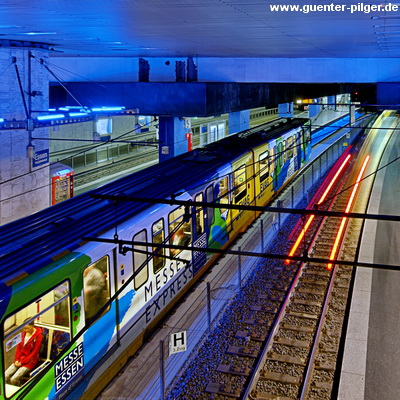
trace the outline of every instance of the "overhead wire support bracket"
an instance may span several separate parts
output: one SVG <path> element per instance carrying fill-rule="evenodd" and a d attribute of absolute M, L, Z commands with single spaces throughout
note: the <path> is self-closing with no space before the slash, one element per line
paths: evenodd
<path fill-rule="evenodd" d="M 328 211 L 312 209 L 303 209 L 293 208 L 261 206 L 244 205 L 222 204 L 223 208 L 243 211 L 272 212 L 303 215 L 312 215 L 332 217 L 341 218 L 345 217 L 363 219 L 380 220 L 400 222 L 400 216 L 394 215 L 382 215 L 378 214 L 356 213 L 352 212 L 348 213 L 332 211 Z M 179 200 L 175 198 L 169 199 L 150 198 L 131 196 L 95 194 L 90 195 L 93 199 L 108 200 L 119 202 L 137 202 L 141 203 L 189 206 L 209 208 L 221 208 L 222 206 L 220 203 L 201 202 L 189 200 Z"/>
<path fill-rule="evenodd" d="M 160 247 L 179 250 L 187 250 L 197 252 L 203 252 L 224 255 L 228 254 L 261 258 L 268 259 L 276 259 L 284 261 L 288 259 L 291 261 L 297 261 L 311 263 L 309 262 L 326 265 L 327 263 L 349 266 L 358 267 L 376 268 L 388 270 L 399 270 L 399 266 L 395 265 L 366 263 L 359 261 L 331 260 L 327 258 L 320 258 L 305 256 L 290 256 L 283 254 L 267 253 L 263 253 L 239 250 L 223 249 L 209 248 L 168 244 L 164 244 Z M 118 239 L 112 239 L 96 237 L 83 237 L 82 241 L 127 245 L 146 247 L 154 246 L 154 243 L 145 242 L 129 241 Z M 171 259 L 180 260 L 176 257 L 171 257 Z"/>

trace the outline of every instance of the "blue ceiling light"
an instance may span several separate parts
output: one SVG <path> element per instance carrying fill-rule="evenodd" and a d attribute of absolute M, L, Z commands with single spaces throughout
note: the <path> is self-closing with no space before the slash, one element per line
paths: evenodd
<path fill-rule="evenodd" d="M 60 119 L 65 118 L 65 115 L 63 114 L 53 114 L 51 115 L 45 115 L 39 116 L 38 115 L 37 120 L 41 121 L 46 120 Z"/>
<path fill-rule="evenodd" d="M 85 112 L 70 112 L 69 115 L 71 117 L 75 117 L 85 116 L 89 115 Z"/>
<path fill-rule="evenodd" d="M 95 107 L 97 108 L 92 108 L 92 111 L 95 112 L 99 112 L 116 111 L 121 111 L 125 109 L 125 107 Z"/>
<path fill-rule="evenodd" d="M 0 118 L 0 123 L 3 123 L 5 121 L 4 118 Z"/>

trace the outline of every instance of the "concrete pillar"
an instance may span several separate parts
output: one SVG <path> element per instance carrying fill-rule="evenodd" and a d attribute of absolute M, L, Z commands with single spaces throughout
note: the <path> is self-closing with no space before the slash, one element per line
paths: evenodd
<path fill-rule="evenodd" d="M 335 106 L 336 100 L 336 96 L 334 95 L 330 96 L 328 96 L 328 109 L 333 110 L 337 109 L 336 108 L 336 104 Z"/>
<path fill-rule="evenodd" d="M 292 102 L 290 103 L 284 103 L 278 104 L 278 117 L 287 118 L 292 118 L 294 115 L 294 103 Z"/>
<path fill-rule="evenodd" d="M 309 107 L 309 118 L 311 118 L 315 116 L 319 113 L 321 112 L 321 105 L 319 104 L 310 104 Z"/>
<path fill-rule="evenodd" d="M 243 131 L 250 128 L 250 110 L 241 110 L 243 111 L 229 113 L 228 121 L 229 125 L 229 135 Z"/>
<path fill-rule="evenodd" d="M 161 117 L 159 119 L 159 140 L 160 144 L 159 151 L 159 158 L 160 162 L 176 156 L 188 151 L 190 138 L 188 138 L 189 128 L 184 118 L 176 117 Z"/>
<path fill-rule="evenodd" d="M 50 198 L 49 157 L 48 128 L 35 128 L 32 133 L 34 150 L 33 157 L 27 157 L 27 147 L 29 143 L 28 130 L 0 130 L 1 139 L 0 154 L 0 224 L 4 224 L 38 211 L 49 206 Z M 0 78 L 0 117 L 9 120 L 23 121 L 27 118 L 22 97 L 19 86 L 15 66 L 17 65 L 21 79 L 23 91 L 28 93 L 28 50 L 23 49 L 5 48 L 0 50 L 0 69 L 3 73 Z M 49 82 L 47 70 L 38 61 L 42 59 L 47 60 L 47 51 L 34 50 L 31 55 L 37 58 L 31 60 L 31 94 L 36 90 L 35 97 L 31 96 L 31 110 L 47 110 L 49 102 Z M 28 95 L 25 94 L 26 103 L 29 105 Z"/>

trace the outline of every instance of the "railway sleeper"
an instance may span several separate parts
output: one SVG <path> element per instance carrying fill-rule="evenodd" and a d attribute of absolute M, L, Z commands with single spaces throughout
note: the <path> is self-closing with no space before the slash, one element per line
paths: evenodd
<path fill-rule="evenodd" d="M 266 360 L 277 361 L 284 363 L 298 365 L 303 367 L 307 365 L 306 364 L 307 360 L 305 358 L 301 357 L 296 357 L 274 353 L 269 353 Z"/>
<path fill-rule="evenodd" d="M 252 369 L 248 368 L 242 368 L 229 363 L 229 365 L 219 364 L 216 370 L 218 372 L 234 375 L 243 376 L 249 376 Z"/>
<path fill-rule="evenodd" d="M 314 320 L 318 320 L 319 318 L 319 316 L 315 314 L 305 313 L 298 312 L 292 311 L 289 310 L 286 314 L 287 315 L 293 316 L 296 317 L 310 319 Z"/>
<path fill-rule="evenodd" d="M 273 290 L 286 292 L 288 289 L 288 285 L 287 283 L 283 283 L 279 284 L 280 283 L 275 283 L 273 284 L 268 284 L 264 286 L 264 289 L 268 289 Z"/>
<path fill-rule="evenodd" d="M 263 370 L 261 373 L 260 378 L 264 380 L 270 380 L 276 382 L 280 382 L 286 384 L 292 384 L 298 386 L 300 386 L 302 381 L 301 377 L 296 377 L 286 374 Z"/>
<path fill-rule="evenodd" d="M 233 346 L 228 346 L 226 353 L 229 354 L 236 355 L 244 357 L 257 358 L 259 354 L 260 350 L 256 348 L 252 348 Z"/>
<path fill-rule="evenodd" d="M 235 335 L 236 338 L 242 339 L 251 340 L 259 342 L 264 342 L 266 338 L 267 335 L 265 334 L 261 334 L 256 332 L 244 331 L 237 331 Z"/>
<path fill-rule="evenodd" d="M 315 331 L 315 329 L 311 327 L 294 325 L 289 324 L 285 323 L 282 323 L 281 329 L 285 329 L 299 332 L 312 333 L 316 332 Z"/>
<path fill-rule="evenodd" d="M 323 390 L 327 390 L 331 391 L 333 386 L 333 382 L 331 381 L 316 381 L 312 383 L 311 388 L 314 389 Z"/>
<path fill-rule="evenodd" d="M 270 321 L 261 319 L 249 318 L 244 320 L 243 321 L 244 324 L 255 325 L 264 325 L 266 326 L 270 324 Z"/>
<path fill-rule="evenodd" d="M 295 339 L 291 339 L 283 337 L 276 337 L 274 340 L 274 342 L 280 344 L 295 347 L 307 348 L 308 350 L 311 346 L 311 343 L 309 342 Z"/>
<path fill-rule="evenodd" d="M 297 298 L 293 298 L 292 301 L 295 304 L 303 305 L 312 306 L 322 307 L 322 301 L 318 301 L 308 300 Z"/>
<path fill-rule="evenodd" d="M 276 314 L 277 310 L 277 308 L 276 307 L 266 306 L 253 305 L 250 309 L 252 311 L 260 311 L 273 314 Z"/>
<path fill-rule="evenodd" d="M 256 399 L 257 400 L 293 400 L 289 398 L 284 396 L 271 394 L 266 392 L 261 392 L 254 394 L 252 392 L 252 398 Z"/>
<path fill-rule="evenodd" d="M 216 383 L 210 382 L 207 386 L 205 390 L 206 392 L 216 394 L 222 395 L 234 398 L 240 398 L 240 390 L 236 389 L 234 389 L 231 385 L 225 384 Z"/>
<path fill-rule="evenodd" d="M 331 274 L 331 272 L 324 269 L 325 270 L 321 270 L 321 265 L 319 265 L 314 267 L 318 269 L 319 270 L 314 269 L 310 266 L 305 270 L 303 272 L 303 276 L 311 275 L 315 275 L 329 278 Z"/>
<path fill-rule="evenodd" d="M 336 367 L 336 363 L 334 362 L 320 362 L 316 361 L 315 365 L 315 369 L 318 370 L 331 371 L 335 371 Z"/>
<path fill-rule="evenodd" d="M 313 284 L 321 286 L 326 286 L 327 284 L 327 282 L 323 281 L 318 281 L 310 279 L 302 279 L 301 281 L 302 283 L 306 283 Z"/>
<path fill-rule="evenodd" d="M 297 290 L 301 293 L 311 294 L 324 295 L 325 293 L 325 289 L 311 289 L 299 287 Z"/>

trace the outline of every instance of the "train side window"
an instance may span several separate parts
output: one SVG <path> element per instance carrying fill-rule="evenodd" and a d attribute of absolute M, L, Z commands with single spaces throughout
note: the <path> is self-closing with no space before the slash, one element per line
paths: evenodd
<path fill-rule="evenodd" d="M 286 146 L 287 144 L 287 155 L 288 159 L 289 159 L 293 157 L 293 137 L 291 136 L 290 135 L 287 139 Z"/>
<path fill-rule="evenodd" d="M 275 169 L 276 161 L 276 146 L 274 146 L 274 147 L 270 149 L 270 166 L 271 178 L 273 175 L 273 173 Z"/>
<path fill-rule="evenodd" d="M 293 135 L 293 154 L 295 158 L 297 155 L 298 150 L 297 148 L 297 144 L 296 135 L 297 134 Z"/>
<path fill-rule="evenodd" d="M 213 203 L 214 199 L 213 185 L 212 187 L 212 185 L 206 188 L 206 202 L 209 203 Z M 210 228 L 213 222 L 214 214 L 214 208 L 207 207 L 207 222 L 208 228 Z"/>
<path fill-rule="evenodd" d="M 242 199 L 246 196 L 247 192 L 246 175 L 246 167 L 247 166 L 243 165 L 233 172 L 233 182 L 234 190 L 235 202 L 236 204 Z"/>
<path fill-rule="evenodd" d="M 222 204 L 229 204 L 229 192 L 228 181 L 228 177 L 226 176 L 219 181 L 219 190 L 218 195 L 219 203 Z M 220 210 L 221 214 L 226 213 L 228 209 L 224 208 L 220 208 Z"/>
<path fill-rule="evenodd" d="M 161 219 L 154 223 L 152 227 L 152 242 L 154 243 L 153 248 L 153 253 L 157 249 L 158 245 L 163 243 L 165 238 L 164 235 L 164 221 L 162 217 Z M 163 246 L 153 257 L 153 270 L 154 274 L 158 273 L 165 265 L 165 259 L 164 257 L 165 253 L 165 249 Z"/>
<path fill-rule="evenodd" d="M 4 323 L 3 328 L 4 341 L 3 346 L 3 364 L 5 387 L 5 397 L 10 397 L 19 390 L 42 369 L 58 356 L 61 351 L 70 343 L 71 339 L 70 296 L 69 282 L 66 281 L 41 296 L 7 318 Z"/>
<path fill-rule="evenodd" d="M 280 142 L 277 147 L 278 154 L 277 155 L 277 160 L 278 168 L 282 167 L 283 163 L 283 146 L 282 142 Z"/>
<path fill-rule="evenodd" d="M 135 290 L 139 289 L 148 279 L 148 263 L 143 265 L 146 261 L 148 257 L 147 250 L 147 246 L 143 246 L 133 245 L 133 259 L 134 273 L 138 273 L 134 278 L 134 286 Z M 133 237 L 133 242 L 147 242 L 147 230 L 142 230 Z M 146 253 L 140 253 L 144 251 Z M 142 268 L 139 270 L 140 266 Z"/>
<path fill-rule="evenodd" d="M 170 244 L 174 245 L 185 246 L 189 246 L 192 240 L 192 227 L 191 220 L 188 222 L 183 222 L 184 208 L 185 207 L 181 206 L 169 214 L 169 232 L 170 234 L 174 231 L 170 240 Z M 179 249 L 170 249 L 170 255 L 175 256 L 183 251 Z M 176 227 L 179 225 L 179 228 Z"/>
<path fill-rule="evenodd" d="M 109 264 L 109 258 L 107 255 L 90 265 L 84 270 L 83 275 L 84 303 L 86 324 L 93 322 L 95 316 L 110 298 Z M 103 311 L 102 315 L 108 311 L 110 307 Z"/>
<path fill-rule="evenodd" d="M 283 164 L 286 163 L 287 159 L 287 144 L 286 140 L 283 140 Z"/>
<path fill-rule="evenodd" d="M 197 237 L 201 235 L 204 231 L 204 208 L 202 207 L 196 207 L 196 233 Z M 198 202 L 202 202 L 204 201 L 203 197 L 203 193 L 200 193 L 195 196 L 195 201 Z"/>
<path fill-rule="evenodd" d="M 260 182 L 263 182 L 269 175 L 269 151 L 267 151 L 265 152 L 260 154 L 259 157 L 259 170 Z"/>

